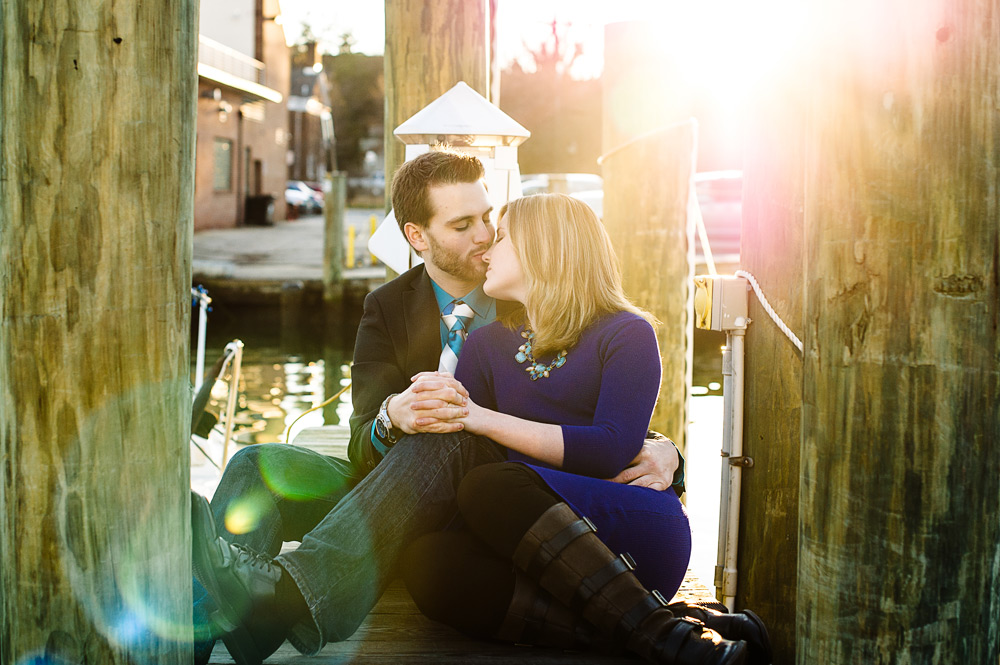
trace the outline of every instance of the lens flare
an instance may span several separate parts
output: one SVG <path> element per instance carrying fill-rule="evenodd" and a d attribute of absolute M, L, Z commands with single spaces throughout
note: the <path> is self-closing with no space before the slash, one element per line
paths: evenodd
<path fill-rule="evenodd" d="M 275 444 L 261 449 L 258 458 L 260 475 L 270 490 L 275 494 L 286 499 L 296 501 L 306 501 L 337 494 L 345 482 L 343 473 L 324 473 L 322 467 L 329 464 L 328 458 L 317 454 L 316 473 L 304 473 L 301 465 L 291 466 L 284 463 L 281 444 Z"/>
<path fill-rule="evenodd" d="M 224 518 L 225 528 L 232 534 L 239 535 L 248 533 L 258 528 L 262 519 L 270 507 L 270 501 L 266 496 L 256 495 L 249 495 L 235 500 L 228 507 Z"/>

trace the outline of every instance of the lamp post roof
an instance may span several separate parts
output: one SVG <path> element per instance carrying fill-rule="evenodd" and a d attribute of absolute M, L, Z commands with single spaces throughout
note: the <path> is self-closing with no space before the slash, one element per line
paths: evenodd
<path fill-rule="evenodd" d="M 443 144 L 481 147 L 518 145 L 530 136 L 530 132 L 462 81 L 398 126 L 393 134 L 405 144 Z"/>

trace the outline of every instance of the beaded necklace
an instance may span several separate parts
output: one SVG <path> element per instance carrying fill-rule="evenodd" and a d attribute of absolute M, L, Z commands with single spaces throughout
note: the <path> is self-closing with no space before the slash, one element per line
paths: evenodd
<path fill-rule="evenodd" d="M 566 361 L 567 351 L 562 349 L 553 361 L 547 365 L 537 362 L 532 353 L 532 341 L 535 336 L 533 331 L 526 327 L 520 334 L 527 341 L 519 347 L 515 359 L 519 364 L 529 361 L 529 365 L 525 369 L 530 375 L 532 381 L 549 377 L 551 371 L 563 366 Z"/>

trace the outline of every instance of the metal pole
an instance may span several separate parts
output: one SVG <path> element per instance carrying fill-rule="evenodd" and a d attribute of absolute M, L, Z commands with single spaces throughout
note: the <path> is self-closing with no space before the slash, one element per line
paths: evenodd
<path fill-rule="evenodd" d="M 204 372 L 208 306 L 212 301 L 203 287 L 191 288 L 193 297 L 198 300 L 199 310 L 199 322 L 196 355 L 196 365 L 194 387 L 196 393 L 203 383 Z"/>
<path fill-rule="evenodd" d="M 742 469 L 746 460 L 742 457 L 743 437 L 744 339 L 744 329 L 727 331 L 726 353 L 729 361 L 724 360 L 724 401 L 723 482 L 723 496 L 725 503 L 720 504 L 720 537 L 719 548 L 720 558 L 716 573 L 716 581 L 722 601 L 732 613 L 735 608 L 735 600 L 737 581 L 737 554 L 739 530 L 740 495 L 742 476 Z"/>
<path fill-rule="evenodd" d="M 236 401 L 239 390 L 239 382 L 241 370 L 242 356 L 244 345 L 239 339 L 232 341 L 228 346 L 233 352 L 233 357 L 228 392 L 222 457 L 220 471 L 225 469 L 228 459 L 228 449 L 233 430 Z"/>

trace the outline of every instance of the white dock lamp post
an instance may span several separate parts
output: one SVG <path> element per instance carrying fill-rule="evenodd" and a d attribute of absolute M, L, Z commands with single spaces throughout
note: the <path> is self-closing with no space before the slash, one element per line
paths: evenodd
<path fill-rule="evenodd" d="M 520 174 L 517 159 L 517 146 L 530 136 L 530 132 L 463 82 L 459 82 L 455 86 L 397 127 L 393 134 L 406 144 L 405 161 L 431 150 L 449 149 L 477 156 L 485 167 L 485 179 L 495 211 L 508 200 L 521 196 Z M 420 262 L 420 258 L 412 250 L 398 227 L 394 215 L 391 211 L 370 238 L 368 244 L 369 251 L 394 271 L 401 273 Z"/>

